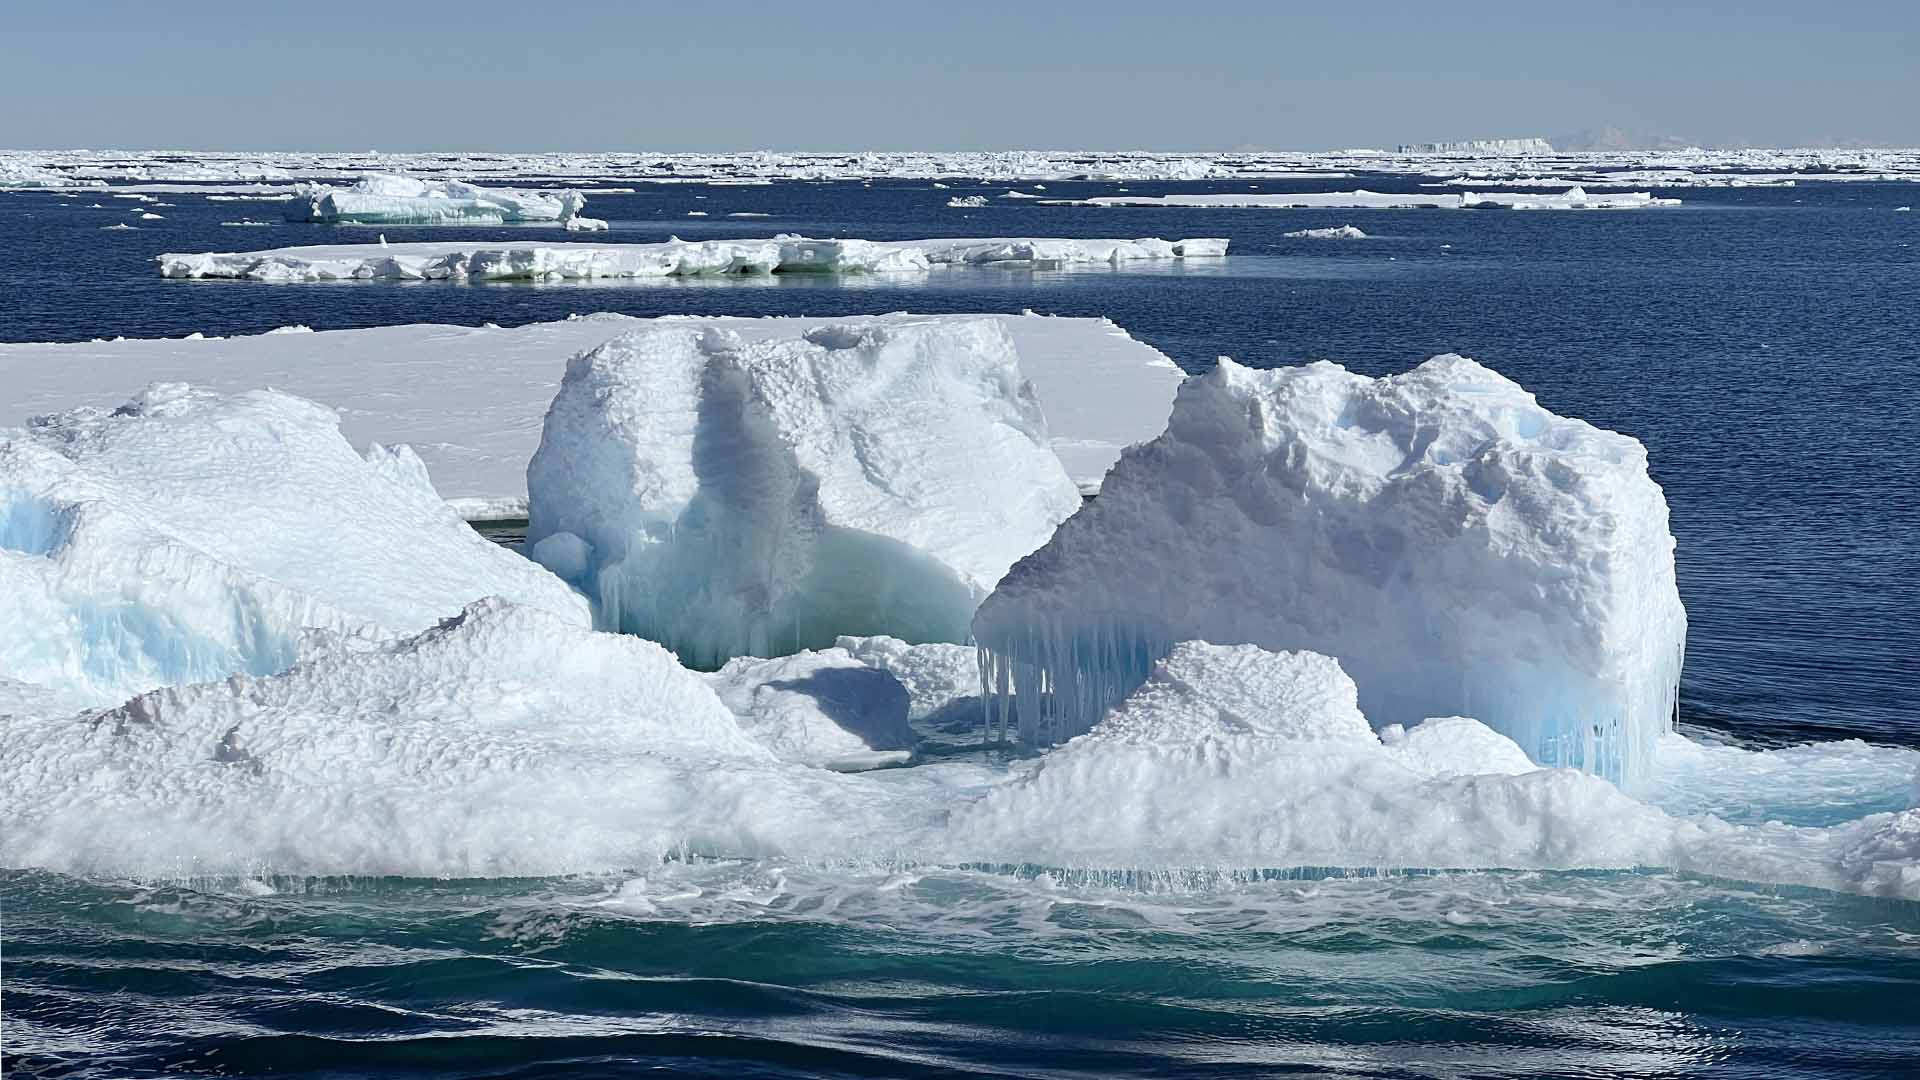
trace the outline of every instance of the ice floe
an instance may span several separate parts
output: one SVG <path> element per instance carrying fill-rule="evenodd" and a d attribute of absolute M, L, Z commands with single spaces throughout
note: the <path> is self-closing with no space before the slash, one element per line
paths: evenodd
<path fill-rule="evenodd" d="M 349 186 L 314 185 L 302 188 L 286 212 L 289 220 L 340 224 L 413 225 L 493 225 L 534 222 L 566 222 L 580 213 L 586 198 L 577 191 L 550 192 L 518 189 L 484 188 L 457 180 L 424 181 L 412 177 L 377 173 L 361 177 Z"/>
<path fill-rule="evenodd" d="M 1059 264 L 1113 263 L 1226 255 L 1226 238 L 1156 239 L 965 238 L 885 242 L 780 236 L 776 238 L 621 244 L 557 243 L 502 244 L 470 241 L 306 246 L 231 253 L 164 254 L 155 258 L 163 276 L 171 278 L 237 278 L 281 282 L 384 279 L 472 281 L 690 277 L 733 274 L 926 272 L 930 267 L 1044 263 Z"/>
<path fill-rule="evenodd" d="M 1514 740 L 1539 763 L 1574 765 L 1627 784 L 1643 776 L 1673 713 L 1686 625 L 1676 586 L 1666 503 L 1637 440 L 1548 412 L 1519 386 L 1466 358 L 1442 355 L 1390 379 L 1367 379 L 1328 362 L 1257 372 L 1227 360 L 1183 385 L 1165 435 L 1125 453 L 1096 498 L 1006 576 L 973 623 L 1000 717 L 1029 742 L 1055 742 L 1087 730 L 1178 641 L 1189 639 L 1319 651 L 1337 657 L 1359 685 L 1361 707 L 1376 724 L 1412 724 L 1428 716 L 1470 715 Z"/>
<path fill-rule="evenodd" d="M 1367 239 L 1368 234 L 1356 227 L 1349 225 L 1337 226 L 1339 227 L 1311 228 L 1291 231 L 1283 233 L 1283 237 L 1303 239 Z"/>
<path fill-rule="evenodd" d="M 830 645 L 840 634 L 889 634 L 913 641 L 965 642 L 973 609 L 1014 561 L 1040 545 L 1081 502 L 1077 487 L 1050 447 L 1040 403 L 1021 371 L 1014 341 L 997 319 L 950 319 L 819 325 L 789 338 L 750 341 L 726 330 L 670 324 L 623 335 L 571 360 L 528 471 L 530 554 L 594 599 L 598 624 L 660 641 L 690 663 L 711 668 L 733 657 Z"/>

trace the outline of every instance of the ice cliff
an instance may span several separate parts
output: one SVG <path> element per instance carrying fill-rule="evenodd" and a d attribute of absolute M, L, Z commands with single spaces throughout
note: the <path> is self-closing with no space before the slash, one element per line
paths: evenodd
<path fill-rule="evenodd" d="M 1165 434 L 1122 455 L 1096 498 L 1008 573 L 973 621 L 998 725 L 1033 743 L 1057 742 L 1087 730 L 1141 682 L 1175 642 L 1190 639 L 1318 651 L 1336 657 L 1358 684 L 1360 706 L 1375 724 L 1412 724 L 1428 716 L 1471 715 L 1512 739 L 1539 763 L 1575 765 L 1620 782 L 1644 773 L 1673 712 L 1686 624 L 1676 588 L 1667 507 L 1637 440 L 1552 414 L 1516 384 L 1466 358 L 1449 354 L 1387 379 L 1367 379 L 1329 363 L 1259 372 L 1228 361 L 1183 385 Z"/>

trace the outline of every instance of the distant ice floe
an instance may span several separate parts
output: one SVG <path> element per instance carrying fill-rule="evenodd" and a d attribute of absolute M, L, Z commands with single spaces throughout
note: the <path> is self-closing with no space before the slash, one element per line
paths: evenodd
<path fill-rule="evenodd" d="M 873 326 L 936 322 L 958 317 L 897 315 L 849 319 L 767 318 L 674 318 L 650 321 L 605 314 L 508 328 L 416 325 L 209 340 L 124 340 L 61 344 L 0 344 L 0 378 L 13 416 L 0 416 L 0 425 L 85 405 L 123 400 L 155 380 L 183 382 L 232 394 L 267 385 L 337 406 L 341 431 L 355 445 L 409 443 L 426 463 L 436 488 L 471 519 L 526 518 L 526 467 L 539 442 L 542 418 L 557 392 L 569 358 L 630 332 L 658 325 L 725 330 L 750 340 L 794 338 L 828 323 Z M 1096 488 L 1124 446 L 1151 438 L 1163 428 L 1182 371 L 1165 356 L 1106 320 L 1027 315 L 992 316 L 1012 339 L 1020 369 L 1039 395 L 1054 453 L 1082 489 Z"/>
<path fill-rule="evenodd" d="M 945 205 L 949 208 L 982 208 L 988 206 L 988 199 L 984 196 L 976 195 L 956 196 L 950 198 Z"/>
<path fill-rule="evenodd" d="M 528 553 L 595 601 L 596 624 L 662 642 L 690 664 L 711 669 L 733 658 L 828 647 L 842 634 L 889 634 L 918 642 L 965 642 L 974 609 L 1014 561 L 1040 545 L 1081 504 L 1078 488 L 1052 450 L 1039 399 L 1021 371 L 1013 339 L 995 318 L 823 324 L 792 337 L 751 341 L 723 330 L 667 324 L 623 335 L 571 360 L 529 468 Z"/>
<path fill-rule="evenodd" d="M 344 224 L 397 225 L 497 225 L 511 223 L 546 222 L 566 223 L 579 214 L 586 200 L 578 191 L 547 192 L 515 189 L 485 188 L 456 180 L 425 181 L 405 176 L 378 173 L 364 176 L 345 188 L 323 185 L 303 187 L 286 213 L 289 220 Z"/>
<path fill-rule="evenodd" d="M 0 173 L 47 174 L 69 187 L 110 182 L 158 190 L 190 183 L 211 190 L 291 186 L 293 179 L 352 183 L 369 174 L 403 174 L 427 181 L 458 180 L 491 188 L 570 188 L 582 194 L 633 189 L 636 184 L 760 185 L 782 181 L 902 179 L 1027 184 L 1045 180 L 1150 181 L 1341 179 L 1380 174 L 1478 182 L 1518 178 L 1561 186 L 1712 187 L 1848 181 L 1920 181 L 1920 149 L 1681 149 L 1550 152 L 1524 141 L 1479 140 L 1432 152 L 1334 151 L 1241 151 L 1210 153 L 1035 151 L 817 153 L 804 152 L 692 153 L 449 154 L 286 152 L 199 153 L 77 150 L 0 152 Z"/>
<path fill-rule="evenodd" d="M 1281 235 L 1287 238 L 1316 239 L 1366 239 L 1369 235 L 1358 228 L 1350 225 L 1322 228 L 1310 228 L 1286 232 Z"/>
<path fill-rule="evenodd" d="M 1075 206 L 1297 209 L 1301 208 L 1444 209 L 1493 208 L 1523 210 L 1619 210 L 1680 205 L 1680 199 L 1657 198 L 1646 192 L 1591 194 L 1577 186 L 1558 194 L 1505 192 L 1429 193 L 1381 193 L 1359 190 L 1350 192 L 1279 194 L 1175 194 L 1159 196 L 1102 196 L 1079 200 L 1048 200 L 1046 204 Z"/>
<path fill-rule="evenodd" d="M 95 188 L 107 187 L 105 180 L 76 177 L 66 172 L 40 166 L 14 156 L 0 155 L 0 190 Z"/>
<path fill-rule="evenodd" d="M 1358 684 L 1361 706 L 1376 724 L 1413 724 L 1429 716 L 1471 715 L 1519 744 L 1536 762 L 1577 766 L 1627 785 L 1643 778 L 1672 719 L 1685 636 L 1665 500 L 1637 440 L 1548 412 L 1516 384 L 1464 357 L 1431 358 L 1405 374 L 1375 381 L 1326 362 L 1256 372 L 1227 360 L 1183 385 L 1164 435 L 1124 453 L 1095 499 L 1013 569 L 978 611 L 973 627 L 1000 725 L 1029 743 L 1052 744 L 1086 732 L 1179 641 L 1250 642 L 1269 649 L 1308 649 L 1336 656 Z"/>
<path fill-rule="evenodd" d="M 481 281 L 691 277 L 736 274 L 924 272 L 934 267 L 1004 264 L 1092 264 L 1225 256 L 1230 241 L 1222 238 L 1156 239 L 961 238 L 899 241 L 831 240 L 784 235 L 771 238 L 624 244 L 556 243 L 506 244 L 466 241 L 307 246 L 232 253 L 164 254 L 155 258 L 163 277 L 175 278 L 233 278 L 279 282 L 387 279 Z"/>

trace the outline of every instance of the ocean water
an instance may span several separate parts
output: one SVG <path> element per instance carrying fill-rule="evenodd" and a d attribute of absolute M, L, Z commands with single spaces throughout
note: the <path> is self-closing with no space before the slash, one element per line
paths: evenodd
<path fill-rule="evenodd" d="M 22 869 L 0 873 L 4 1058 L 21 1075 L 605 1075 L 649 1071 L 739 1076 L 1352 1074 L 1357 1075 L 1893 1076 L 1920 1072 L 1920 904 L 1650 870 L 1543 873 L 1217 867 L 1150 875 L 1026 866 L 812 865 L 713 859 L 693 851 L 681 860 L 562 880 L 231 879 L 160 882 L 82 880 Z M 888 239 L 952 235 L 1229 236 L 1234 255 L 1216 262 L 1110 269 L 955 270 L 920 277 L 546 285 L 176 283 L 157 278 L 151 255 L 368 239 L 568 237 L 545 229 L 352 229 L 278 223 L 280 205 L 160 194 L 161 208 L 87 193 L 0 195 L 0 341 L 252 333 L 295 322 L 321 329 L 415 321 L 519 323 L 577 312 L 783 314 L 1026 310 L 1110 317 L 1194 372 L 1224 354 L 1259 367 L 1330 358 L 1372 375 L 1401 370 L 1436 352 L 1462 351 L 1518 380 L 1550 407 L 1642 438 L 1670 502 L 1690 631 L 1680 719 L 1696 737 L 1756 747 L 1853 739 L 1883 747 L 1815 750 L 1756 784 L 1690 778 L 1650 797 L 1676 810 L 1820 824 L 1913 804 L 1910 749 L 1920 745 L 1920 217 L 1890 211 L 1915 199 L 1912 183 L 1675 191 L 1684 207 L 1623 213 L 1092 209 L 1004 201 L 962 212 L 925 182 L 672 186 L 589 199 L 614 241 L 801 233 Z M 1263 182 L 1260 190 L 1402 189 L 1410 179 Z M 1292 240 L 1283 231 L 1351 223 L 1372 234 L 1366 241 Z M 1252 188 L 1237 184 L 1125 184 L 1134 194 Z M 1048 183 L 1052 197 L 1110 194 L 1117 184 Z M 1805 788 L 1839 794 L 1809 811 Z"/>

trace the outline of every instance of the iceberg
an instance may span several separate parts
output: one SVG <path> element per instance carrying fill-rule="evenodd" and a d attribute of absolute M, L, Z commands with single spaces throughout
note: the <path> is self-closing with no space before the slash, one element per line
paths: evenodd
<path fill-rule="evenodd" d="M 283 393 L 256 391 L 227 397 L 177 384 L 157 384 L 114 411 L 89 408 L 35 419 L 26 429 L 0 429 L 0 627 L 0 676 L 100 704 L 158 687 L 281 670 L 291 663 L 303 632 L 316 628 L 373 640 L 418 631 L 482 596 L 500 595 L 540 607 L 575 625 L 590 622 L 587 604 L 550 573 L 476 535 L 440 500 L 411 449 L 373 446 L 363 458 L 341 437 L 333 411 Z"/>
<path fill-rule="evenodd" d="M 1549 413 L 1519 386 L 1466 358 L 1447 354 L 1403 374 L 1374 381 L 1327 362 L 1265 372 L 1226 361 L 1183 385 L 1164 435 L 1126 451 L 1095 498 L 1007 574 L 973 621 L 997 731 L 1041 744 L 1084 733 L 1139 684 L 1176 642 L 1189 639 L 1321 652 L 1336 657 L 1358 685 L 1361 709 L 1378 725 L 1410 724 L 1431 716 L 1469 715 L 1516 742 L 1538 763 L 1577 766 L 1623 784 L 1643 776 L 1673 714 L 1687 621 L 1676 590 L 1667 508 L 1638 440 Z"/>
<path fill-rule="evenodd" d="M 986 196 L 976 195 L 968 196 L 952 196 L 946 203 L 947 208 L 984 208 L 989 204 Z"/>
<path fill-rule="evenodd" d="M 973 609 L 1014 561 L 1038 546 L 1080 504 L 1079 490 L 1049 446 L 1045 420 L 1006 329 L 990 317 L 823 324 L 794 337 L 754 341 L 724 330 L 667 325 L 622 336 L 572 359 L 528 469 L 530 554 L 594 599 L 597 625 L 661 641 L 695 667 L 713 668 L 738 655 L 762 656 L 830 645 L 840 634 L 888 634 L 914 642 L 965 642 Z"/>
<path fill-rule="evenodd" d="M 577 191 L 547 192 L 517 189 L 483 188 L 456 180 L 425 181 L 405 176 L 375 173 L 360 177 L 351 186 L 303 185 L 287 209 L 287 220 L 340 224 L 393 225 L 494 225 L 537 222 L 565 223 L 580 213 L 586 197 Z"/>
<path fill-rule="evenodd" d="M 279 282 L 354 280 L 549 281 L 807 273 L 923 273 L 936 266 L 978 266 L 1000 264 L 1110 264 L 1226 255 L 1226 238 L 1159 239 L 964 238 L 881 242 L 852 239 L 816 239 L 782 234 L 776 238 L 621 244 L 561 243 L 514 245 L 467 241 L 301 246 L 245 252 L 169 253 L 155 257 L 162 276 L 170 278 L 224 278 Z M 567 228 L 605 228 L 605 223 L 575 226 L 572 222 L 598 219 L 573 218 Z"/>
<path fill-rule="evenodd" d="M 1369 235 L 1358 228 L 1350 225 L 1335 227 L 1302 229 L 1283 233 L 1283 237 L 1302 239 L 1366 239 Z"/>
<path fill-rule="evenodd" d="M 155 381 L 184 382 L 230 394 L 270 386 L 339 408 L 341 431 L 354 445 L 409 443 L 418 451 L 439 491 L 476 516 L 525 518 L 526 466 L 539 442 L 541 416 L 554 397 L 569 358 L 636 329 L 664 325 L 726 329 L 751 340 L 795 337 L 829 320 L 800 318 L 670 317 L 653 321 L 603 314 L 514 327 L 414 325 L 198 340 L 123 340 L 68 343 L 0 343 L 0 425 L 94 403 L 104 394 L 125 397 Z M 1125 445 L 1151 438 L 1162 430 L 1182 372 L 1170 359 L 1107 320 L 1026 315 L 991 316 L 1013 339 L 1022 373 L 1033 383 L 1046 411 L 1053 450 L 1082 489 L 1094 489 Z M 887 315 L 836 319 L 836 323 L 879 326 L 951 316 Z"/>

